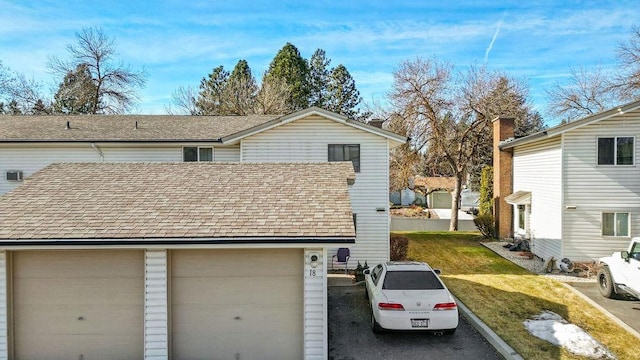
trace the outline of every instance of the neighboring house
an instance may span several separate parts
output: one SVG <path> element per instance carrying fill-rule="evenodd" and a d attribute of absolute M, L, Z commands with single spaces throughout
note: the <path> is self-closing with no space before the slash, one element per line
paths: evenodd
<path fill-rule="evenodd" d="M 427 207 L 434 209 L 451 209 L 452 205 L 452 193 L 455 187 L 455 177 L 425 177 L 417 176 L 414 180 L 414 188 L 427 195 L 426 196 Z"/>
<path fill-rule="evenodd" d="M 640 173 L 638 165 L 638 139 L 640 132 L 640 102 L 634 102 L 522 138 L 513 139 L 513 119 L 499 117 L 494 123 L 494 208 L 500 238 L 521 237 L 531 240 L 532 251 L 543 259 L 567 257 L 572 260 L 590 260 L 610 254 L 613 250 L 624 250 L 630 238 L 640 234 Z"/>
<path fill-rule="evenodd" d="M 255 359 L 328 359 L 326 271 L 332 257 L 326 248 L 353 245 L 355 234 L 349 190 L 356 176 L 350 163 L 157 163 L 66 163 L 49 165 L 26 180 L 24 185 L 0 197 L 0 298 L 0 358 L 5 359 Z"/>
<path fill-rule="evenodd" d="M 405 142 L 406 138 L 315 107 L 285 116 L 201 117 L 175 116 L 0 116 L 0 194 L 0 258 L 0 292 L 8 295 L 0 303 L 0 358 L 27 358 L 127 358 L 208 358 L 220 352 L 222 358 L 327 359 L 326 273 L 337 247 L 351 248 L 351 266 L 366 260 L 372 265 L 389 259 L 388 150 Z M 181 163 L 215 161 L 211 164 Z M 355 174 L 355 184 L 346 187 Z M 54 163 L 81 163 L 49 166 Z M 27 177 L 47 167 L 31 179 Z"/>

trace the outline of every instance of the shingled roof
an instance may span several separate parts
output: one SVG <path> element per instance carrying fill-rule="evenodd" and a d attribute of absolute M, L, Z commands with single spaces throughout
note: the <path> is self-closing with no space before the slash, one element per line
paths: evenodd
<path fill-rule="evenodd" d="M 420 188 L 431 190 L 437 189 L 438 190 L 453 190 L 455 186 L 455 177 L 425 177 L 417 176 L 414 180 L 414 186 Z"/>
<path fill-rule="evenodd" d="M 223 137 L 232 135 L 268 122 L 279 117 L 275 115 L 225 116 L 184 116 L 162 115 L 89 115 L 67 116 L 20 116 L 0 115 L 0 142 L 21 142 L 46 141 L 50 142 L 97 141 L 152 141 L 156 142 L 171 141 L 215 141 Z"/>
<path fill-rule="evenodd" d="M 0 197 L 0 243 L 13 242 L 17 245 L 35 240 L 43 241 L 131 239 L 160 241 L 171 239 L 188 242 L 205 239 L 216 240 L 270 239 L 274 241 L 323 241 L 330 239 L 346 242 L 354 242 L 355 234 L 347 182 L 356 178 L 351 162 L 333 162 L 329 163 L 71 163 L 53 164 L 39 171 L 26 180 L 23 185 Z"/>

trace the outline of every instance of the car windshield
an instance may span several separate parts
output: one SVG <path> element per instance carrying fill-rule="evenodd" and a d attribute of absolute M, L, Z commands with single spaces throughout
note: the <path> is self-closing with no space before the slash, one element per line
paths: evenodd
<path fill-rule="evenodd" d="M 386 273 L 383 285 L 383 289 L 390 290 L 427 290 L 444 289 L 443 285 L 432 271 L 390 271 Z"/>

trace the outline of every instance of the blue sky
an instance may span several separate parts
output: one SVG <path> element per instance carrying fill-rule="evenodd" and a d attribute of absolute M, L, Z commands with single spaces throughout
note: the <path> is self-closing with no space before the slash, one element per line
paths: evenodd
<path fill-rule="evenodd" d="M 504 71 L 529 83 L 531 103 L 545 115 L 546 98 L 544 90 L 556 83 L 566 83 L 570 67 L 613 69 L 616 65 L 615 50 L 619 42 L 628 40 L 632 25 L 640 25 L 640 13 L 637 1 L 426 1 L 414 0 L 376 1 L 228 1 L 176 0 L 166 1 L 122 0 L 12 1 L 0 0 L 0 59 L 5 66 L 43 82 L 45 94 L 57 86 L 47 67 L 48 57 L 54 55 L 64 58 L 66 45 L 74 42 L 74 34 L 85 27 L 97 26 L 116 39 L 118 59 L 136 69 L 146 68 L 149 76 L 136 113 L 160 114 L 171 101 L 171 94 L 178 86 L 194 86 L 216 66 L 222 65 L 230 71 L 239 59 L 246 59 L 258 79 L 279 49 L 287 42 L 292 42 L 306 59 L 318 48 L 324 49 L 334 65 L 344 64 L 353 76 L 365 102 L 383 104 L 392 84 L 392 74 L 400 62 L 421 57 L 446 61 L 463 70 L 471 65 L 487 64 L 488 68 Z M 549 124 L 555 121 L 545 116 Z"/>

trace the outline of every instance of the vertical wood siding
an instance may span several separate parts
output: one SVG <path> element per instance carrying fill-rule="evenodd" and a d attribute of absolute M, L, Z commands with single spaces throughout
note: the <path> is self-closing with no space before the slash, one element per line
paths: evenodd
<path fill-rule="evenodd" d="M 327 320 L 327 285 L 326 268 L 327 255 L 326 251 L 322 249 L 305 249 L 304 254 L 304 360 L 318 360 L 327 359 L 328 355 L 327 342 L 328 337 Z M 319 256 L 319 264 L 316 268 L 312 268 L 310 258 L 313 253 Z"/>
<path fill-rule="evenodd" d="M 577 206 L 575 210 L 564 210 L 563 231 L 564 256 L 573 260 L 592 259 L 608 255 L 612 252 L 627 249 L 629 238 L 607 237 L 601 235 L 601 212 L 630 212 L 630 236 L 640 236 L 640 144 L 640 110 L 620 115 L 564 133 L 564 160 L 563 168 L 565 205 Z M 598 136 L 635 136 L 635 166 L 597 166 L 597 140 Z"/>
<path fill-rule="evenodd" d="M 561 138 L 557 138 L 529 145 L 518 147 L 514 150 L 513 167 L 513 192 L 520 191 L 531 191 L 530 233 L 532 240 L 533 252 L 544 259 L 554 256 L 558 259 L 562 257 L 561 239 L 562 233 L 562 160 Z M 513 214 L 517 217 L 517 210 Z"/>
<path fill-rule="evenodd" d="M 8 273 L 7 268 L 7 251 L 0 251 L 0 360 L 4 360 L 8 359 L 8 307 L 7 280 Z"/>
<path fill-rule="evenodd" d="M 369 266 L 388 260 L 389 254 L 388 246 L 389 238 L 388 181 L 388 146 L 385 138 L 318 116 L 310 116 L 246 138 L 241 141 L 242 162 L 328 162 L 328 144 L 360 144 L 361 170 L 356 176 L 356 182 L 350 189 L 350 193 L 353 212 L 357 214 L 357 235 L 356 244 L 351 246 L 351 259 L 348 266 L 354 268 L 358 261 L 368 261 Z M 338 249 L 329 249 L 329 259 Z M 376 212 L 379 207 L 384 212 Z"/>
<path fill-rule="evenodd" d="M 145 255 L 145 278 L 144 333 L 144 360 L 159 360 L 168 359 L 169 354 L 168 343 L 168 272 L 167 250 L 146 250 Z"/>

